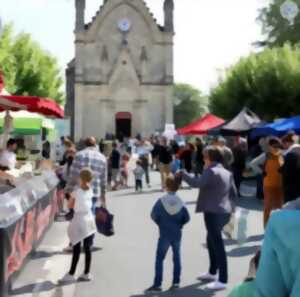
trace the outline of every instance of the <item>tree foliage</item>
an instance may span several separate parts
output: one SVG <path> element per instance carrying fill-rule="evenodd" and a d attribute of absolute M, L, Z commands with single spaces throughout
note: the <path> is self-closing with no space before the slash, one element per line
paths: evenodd
<path fill-rule="evenodd" d="M 270 120 L 274 118 L 291 116 L 300 114 L 300 50 L 289 45 L 279 48 L 266 49 L 262 52 L 257 54 L 251 54 L 248 58 L 243 58 L 235 65 L 226 71 L 225 78 L 221 79 L 219 85 L 211 91 L 210 100 L 210 107 L 212 111 L 222 117 L 230 118 L 237 114 L 244 106 L 248 107 L 265 119 Z"/>
<path fill-rule="evenodd" d="M 182 127 L 190 123 L 198 118 L 208 111 L 208 101 L 207 97 L 202 94 L 199 90 L 187 84 L 175 84 L 173 91 L 173 99 L 175 108 L 174 109 L 174 121 L 177 127 Z"/>
<path fill-rule="evenodd" d="M 64 100 L 64 96 L 61 90 L 63 83 L 58 65 L 57 60 L 39 46 L 39 44 L 32 40 L 31 35 L 24 33 L 20 33 L 15 37 L 13 34 L 13 29 L 11 25 L 6 26 L 0 40 L 0 67 L 4 75 L 7 90 L 11 93 L 19 95 L 30 95 L 50 98 L 62 104 Z"/>
<path fill-rule="evenodd" d="M 281 46 L 288 42 L 292 44 L 297 44 L 300 40 L 300 13 L 296 18 L 294 24 L 289 24 L 288 20 L 284 19 L 280 12 L 280 7 L 286 0 L 272 0 L 274 1 L 269 1 L 268 5 L 261 9 L 259 13 L 258 21 L 262 24 L 262 32 L 266 39 L 260 43 L 263 45 L 272 46 Z M 300 0 L 292 0 L 299 5 L 300 9 Z"/>

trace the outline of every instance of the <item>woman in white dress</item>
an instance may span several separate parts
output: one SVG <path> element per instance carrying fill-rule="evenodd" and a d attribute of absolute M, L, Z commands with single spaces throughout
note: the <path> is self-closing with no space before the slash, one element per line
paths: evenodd
<path fill-rule="evenodd" d="M 79 187 L 72 194 L 69 202 L 69 206 L 74 209 L 74 216 L 70 223 L 68 230 L 69 238 L 73 248 L 73 256 L 70 270 L 60 282 L 73 282 L 76 280 L 74 276 L 80 256 L 81 248 L 81 242 L 83 242 L 85 257 L 85 271 L 78 279 L 84 281 L 89 281 L 92 279 L 90 271 L 92 256 L 91 248 L 92 246 L 93 238 L 96 232 L 96 228 L 95 219 L 92 212 L 92 204 L 93 192 L 90 184 L 93 178 L 92 173 L 89 169 L 84 169 L 80 172 Z"/>

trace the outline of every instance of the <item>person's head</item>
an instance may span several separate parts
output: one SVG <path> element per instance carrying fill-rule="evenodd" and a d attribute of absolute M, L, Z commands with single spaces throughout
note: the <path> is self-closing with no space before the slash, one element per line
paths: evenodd
<path fill-rule="evenodd" d="M 175 193 L 178 191 L 180 184 L 180 183 L 176 178 L 174 175 L 170 174 L 166 179 L 166 188 L 168 192 Z"/>
<path fill-rule="evenodd" d="M 292 146 L 297 142 L 297 135 L 293 132 L 289 132 L 289 133 L 285 135 L 282 139 L 282 142 L 284 149 L 288 149 Z"/>
<path fill-rule="evenodd" d="M 166 146 L 168 145 L 168 139 L 166 137 L 162 137 L 160 141 L 161 143 L 161 145 Z"/>
<path fill-rule="evenodd" d="M 118 146 L 116 142 L 113 142 L 112 147 L 113 149 L 117 149 Z"/>
<path fill-rule="evenodd" d="M 7 142 L 7 150 L 12 151 L 10 152 L 15 152 L 17 149 L 17 142 L 16 140 L 11 138 L 11 140 L 10 138 Z"/>
<path fill-rule="evenodd" d="M 97 144 L 96 138 L 94 137 L 88 137 L 85 141 L 85 146 L 88 147 L 95 147 Z"/>
<path fill-rule="evenodd" d="M 196 150 L 195 149 L 194 145 L 192 143 L 188 143 L 188 149 L 192 151 Z"/>
<path fill-rule="evenodd" d="M 90 183 L 91 183 L 93 179 L 93 175 L 91 170 L 87 168 L 80 170 L 79 181 L 80 179 L 80 187 L 85 190 L 89 189 L 90 187 Z"/>
<path fill-rule="evenodd" d="M 195 141 L 196 145 L 198 146 L 199 145 L 203 145 L 203 143 L 201 139 L 202 138 L 197 137 Z"/>
<path fill-rule="evenodd" d="M 211 141 L 211 146 L 218 146 L 219 145 L 218 140 L 217 138 L 213 138 Z"/>
<path fill-rule="evenodd" d="M 219 137 L 217 141 L 218 142 L 218 146 L 222 147 L 226 146 L 226 142 L 227 143 L 225 138 L 223 137 Z"/>
<path fill-rule="evenodd" d="M 66 149 L 68 149 L 74 146 L 73 142 L 69 139 L 67 138 L 65 138 L 64 141 L 64 145 Z"/>
<path fill-rule="evenodd" d="M 282 144 L 280 139 L 275 137 L 271 137 L 273 138 L 270 138 L 268 143 L 269 147 L 270 154 L 271 153 L 275 155 L 277 155 L 282 149 Z"/>
<path fill-rule="evenodd" d="M 219 163 L 223 164 L 224 159 L 223 156 L 222 150 L 219 147 L 215 146 L 209 146 L 204 149 L 203 154 L 205 165 L 207 167 L 214 163 Z"/>
<path fill-rule="evenodd" d="M 62 136 L 60 138 L 61 144 L 64 144 L 65 138 L 66 137 Z"/>
<path fill-rule="evenodd" d="M 137 166 L 141 166 L 142 164 L 141 160 L 137 160 L 136 163 Z"/>

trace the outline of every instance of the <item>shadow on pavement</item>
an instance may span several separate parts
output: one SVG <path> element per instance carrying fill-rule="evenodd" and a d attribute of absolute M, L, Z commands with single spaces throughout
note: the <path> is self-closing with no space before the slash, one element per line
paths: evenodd
<path fill-rule="evenodd" d="M 135 192 L 135 191 L 133 192 L 116 194 L 115 197 L 124 197 L 137 196 L 141 195 L 139 196 L 145 196 L 153 194 L 159 194 L 159 192 L 162 196 L 163 194 L 163 192 L 159 189 L 154 189 L 152 190 L 146 191 L 148 190 L 146 190 L 142 192 Z"/>
<path fill-rule="evenodd" d="M 31 255 L 31 260 L 35 260 L 52 257 L 58 255 L 70 255 L 72 254 L 71 250 L 70 252 L 66 251 L 37 251 Z M 92 250 L 93 254 L 95 252 L 101 251 L 103 249 L 100 247 L 93 247 Z M 82 254 L 84 252 L 83 248 L 82 250 Z"/>
<path fill-rule="evenodd" d="M 196 205 L 197 201 L 188 201 L 184 204 L 189 205 Z"/>
<path fill-rule="evenodd" d="M 264 239 L 264 235 L 262 233 L 261 235 L 257 235 L 251 236 L 247 239 L 247 242 L 260 242 Z"/>
<path fill-rule="evenodd" d="M 19 288 L 13 289 L 10 292 L 10 296 L 22 295 L 24 294 L 44 292 L 51 291 L 57 287 L 55 284 L 50 281 L 46 281 L 40 283 L 30 284 Z"/>
<path fill-rule="evenodd" d="M 263 206 L 261 201 L 255 198 L 248 198 L 242 197 L 238 199 L 237 205 L 242 208 L 249 210 L 263 211 Z"/>
<path fill-rule="evenodd" d="M 228 252 L 227 255 L 230 257 L 243 257 L 251 255 L 254 255 L 261 247 L 260 245 L 257 245 L 253 246 L 247 246 L 243 247 L 235 248 Z"/>
<path fill-rule="evenodd" d="M 204 290 L 199 287 L 203 283 L 199 284 L 199 283 L 194 285 L 183 287 L 175 291 L 166 291 L 159 293 L 155 293 L 149 294 L 151 293 L 146 293 L 138 295 L 133 295 L 129 297 L 143 297 L 148 296 L 157 297 L 155 296 L 164 297 L 210 297 L 215 296 L 215 292 L 211 291 Z"/>

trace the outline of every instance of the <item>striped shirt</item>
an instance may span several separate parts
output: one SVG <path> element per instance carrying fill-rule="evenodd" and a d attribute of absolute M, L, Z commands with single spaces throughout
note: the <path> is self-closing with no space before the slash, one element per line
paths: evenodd
<path fill-rule="evenodd" d="M 104 196 L 106 193 L 106 188 L 107 166 L 107 161 L 104 155 L 100 153 L 96 147 L 89 147 L 77 153 L 74 160 L 70 170 L 70 174 L 67 185 L 66 190 L 68 192 L 73 192 L 78 182 L 79 175 L 81 170 L 85 168 L 89 168 L 93 173 L 93 178 L 92 185 L 93 193 L 95 198 L 100 198 L 100 196 Z"/>

